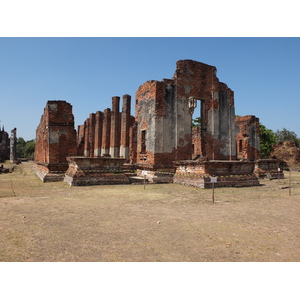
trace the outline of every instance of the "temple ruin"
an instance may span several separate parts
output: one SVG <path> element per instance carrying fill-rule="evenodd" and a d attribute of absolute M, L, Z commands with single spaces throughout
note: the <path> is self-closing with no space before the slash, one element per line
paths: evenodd
<path fill-rule="evenodd" d="M 17 136 L 16 131 L 17 133 L 17 129 L 15 128 L 11 131 L 11 135 L 9 138 L 9 134 L 4 130 L 4 125 L 0 131 L 0 162 L 3 162 L 7 160 L 11 160 L 9 161 L 14 164 L 18 163 L 17 154 L 16 155 Z"/>
<path fill-rule="evenodd" d="M 135 116 L 131 116 L 131 95 L 122 96 L 122 108 L 120 112 L 120 97 L 112 97 L 112 107 L 90 114 L 86 121 L 75 130 L 71 104 L 64 101 L 48 101 L 36 132 L 36 144 L 35 159 L 37 174 L 44 181 L 63 180 L 71 185 L 116 184 L 132 183 L 135 179 L 141 176 L 154 183 L 176 183 L 210 188 L 210 177 L 217 177 L 219 186 L 252 186 L 260 184 L 254 172 L 256 160 L 260 159 L 259 119 L 254 116 L 235 117 L 234 93 L 226 84 L 218 81 L 216 67 L 190 60 L 181 60 L 176 63 L 176 70 L 173 78 L 160 81 L 151 80 L 144 83 L 137 89 L 135 103 Z M 201 125 L 197 127 L 192 126 L 193 115 L 196 109 L 200 110 Z"/>
<path fill-rule="evenodd" d="M 3 126 L 1 131 L 0 129 L 0 162 L 3 162 L 9 159 L 10 157 L 10 141 L 8 133 L 4 130 L 4 126 Z"/>

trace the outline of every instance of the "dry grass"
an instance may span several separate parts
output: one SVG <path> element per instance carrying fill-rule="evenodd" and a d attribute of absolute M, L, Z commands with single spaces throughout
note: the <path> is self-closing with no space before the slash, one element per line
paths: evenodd
<path fill-rule="evenodd" d="M 146 189 L 141 185 L 70 187 L 64 183 L 42 183 L 32 172 L 32 162 L 20 164 L 14 173 L 0 175 L 0 261 L 148 261 L 152 262 L 167 261 L 300 261 L 300 172 L 292 172 L 292 196 L 287 189 L 281 189 L 287 186 L 289 178 L 279 181 L 261 180 L 262 186 L 250 188 L 221 188 L 215 190 L 215 204 L 211 200 L 212 191 L 177 185 L 147 185 Z"/>

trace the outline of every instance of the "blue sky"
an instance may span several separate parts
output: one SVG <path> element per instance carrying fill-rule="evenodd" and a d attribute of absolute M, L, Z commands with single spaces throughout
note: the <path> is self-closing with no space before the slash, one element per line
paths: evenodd
<path fill-rule="evenodd" d="M 27 140 L 33 139 L 47 100 L 65 100 L 72 103 L 76 126 L 82 124 L 89 114 L 110 107 L 112 96 L 132 95 L 132 114 L 134 114 L 135 93 L 138 87 L 148 80 L 159 80 L 172 77 L 175 71 L 177 59 L 192 59 L 217 67 L 217 75 L 220 81 L 226 83 L 235 93 L 235 107 L 237 115 L 256 115 L 263 124 L 274 131 L 284 128 L 295 132 L 300 138 L 300 124 L 299 120 L 300 104 L 300 37 L 284 38 L 220 37 L 211 38 L 201 37 L 155 37 L 123 37 L 110 38 L 100 37 L 84 38 L 60 37 L 56 38 L 48 37 L 1 37 L 0 42 L 0 127 L 4 126 L 8 132 L 17 126 L 17 135 Z"/>

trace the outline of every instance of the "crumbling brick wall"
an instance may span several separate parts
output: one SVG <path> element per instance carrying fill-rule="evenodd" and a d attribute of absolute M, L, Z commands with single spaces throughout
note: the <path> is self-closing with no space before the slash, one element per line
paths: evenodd
<path fill-rule="evenodd" d="M 201 153 L 208 159 L 236 159 L 235 124 L 235 115 L 233 93 L 226 85 L 218 80 L 215 67 L 191 60 L 182 60 L 177 62 L 175 74 L 172 79 L 165 79 L 161 81 L 148 81 L 139 87 L 136 93 L 136 109 L 137 133 L 137 163 L 143 163 L 143 157 L 147 157 L 147 164 L 152 164 L 153 167 L 159 165 L 167 167 L 177 160 L 190 160 L 193 154 L 192 139 L 192 115 L 198 100 L 201 110 L 201 141 Z"/>
<path fill-rule="evenodd" d="M 237 159 L 244 159 L 255 160 L 260 158 L 260 134 L 259 119 L 252 115 L 247 115 L 249 116 L 236 117 L 237 137 L 236 135 L 237 153 Z"/>
<path fill-rule="evenodd" d="M 48 101 L 44 110 L 44 113 L 41 118 L 40 123 L 36 131 L 36 136 L 35 159 L 36 164 L 48 168 L 48 171 L 62 171 L 67 169 L 67 156 L 73 156 L 77 154 L 76 137 L 76 132 L 74 128 L 74 118 L 71 105 L 65 101 Z"/>

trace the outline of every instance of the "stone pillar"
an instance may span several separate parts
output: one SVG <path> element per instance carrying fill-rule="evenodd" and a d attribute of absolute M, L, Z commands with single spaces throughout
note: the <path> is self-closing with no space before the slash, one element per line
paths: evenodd
<path fill-rule="evenodd" d="M 101 155 L 102 136 L 103 132 L 103 113 L 99 111 L 96 112 L 95 128 L 95 132 L 94 147 L 94 157 L 100 157 Z"/>
<path fill-rule="evenodd" d="M 129 95 L 123 95 L 121 122 L 121 133 L 120 152 L 120 156 L 126 159 L 130 158 L 129 157 L 129 134 L 130 120 L 131 100 L 131 96 Z"/>
<path fill-rule="evenodd" d="M 110 140 L 111 122 L 111 110 L 108 108 L 104 110 L 103 115 L 103 125 L 102 138 L 101 155 L 103 156 L 107 156 L 109 155 L 110 145 Z"/>
<path fill-rule="evenodd" d="M 119 109 L 120 97 L 112 97 L 112 104 L 111 123 L 111 127 L 110 146 L 110 153 L 111 157 L 117 158 L 119 157 L 120 147 L 120 116 Z"/>
<path fill-rule="evenodd" d="M 15 128 L 11 131 L 10 144 L 10 162 L 13 163 L 17 163 L 16 150 L 16 145 L 17 141 L 16 134 L 16 128 Z"/>
<path fill-rule="evenodd" d="M 85 123 L 84 121 L 84 155 L 85 157 L 89 157 L 90 153 L 89 144 L 89 119 L 86 119 Z"/>

